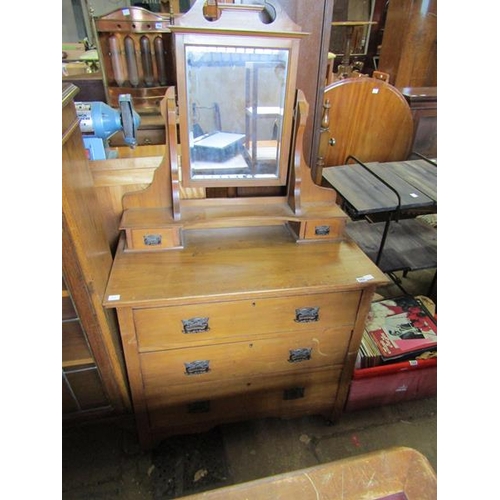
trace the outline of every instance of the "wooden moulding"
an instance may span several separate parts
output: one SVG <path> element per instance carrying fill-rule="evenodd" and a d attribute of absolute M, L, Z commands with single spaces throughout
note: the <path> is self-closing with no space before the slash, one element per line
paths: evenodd
<path fill-rule="evenodd" d="M 205 0 L 197 0 L 187 13 L 176 19 L 175 24 L 170 29 L 175 33 L 207 32 L 211 34 L 238 35 L 261 34 L 264 27 L 272 21 L 272 30 L 266 29 L 265 33 L 266 37 L 276 36 L 289 38 L 294 37 L 303 37 L 309 34 L 302 31 L 299 26 L 290 19 L 280 5 L 272 0 L 267 2 L 266 9 L 261 5 L 252 5 L 218 4 L 218 12 L 212 13 L 219 18 L 209 21 L 204 14 L 204 8 Z"/>
<path fill-rule="evenodd" d="M 142 31 L 147 32 L 152 31 L 157 32 L 162 30 L 168 32 L 173 20 L 169 14 L 161 13 L 155 13 L 140 7 L 129 7 L 125 8 L 121 8 L 99 17 L 95 21 L 96 28 L 98 32 L 112 32 L 121 31 L 128 32 L 132 29 L 138 32 Z"/>

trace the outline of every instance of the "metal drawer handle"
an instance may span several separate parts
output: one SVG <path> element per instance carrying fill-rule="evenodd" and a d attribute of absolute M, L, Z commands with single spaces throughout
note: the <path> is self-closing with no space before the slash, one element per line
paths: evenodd
<path fill-rule="evenodd" d="M 306 307 L 300 308 L 295 310 L 295 322 L 302 323 L 315 322 L 319 320 L 319 307 Z"/>
<path fill-rule="evenodd" d="M 210 330 L 209 325 L 209 317 L 194 317 L 186 320 L 182 320 L 183 329 L 183 333 L 187 334 L 198 333 L 206 332 Z"/>
<path fill-rule="evenodd" d="M 193 362 L 184 363 L 185 367 L 185 375 L 197 375 L 207 373 L 211 370 L 209 366 L 210 360 L 198 360 Z"/>
<path fill-rule="evenodd" d="M 143 240 L 145 245 L 150 246 L 160 245 L 162 241 L 162 237 L 161 234 L 149 234 L 143 236 Z"/>
<path fill-rule="evenodd" d="M 289 351 L 290 355 L 288 361 L 291 363 L 295 363 L 310 360 L 311 356 L 312 348 L 297 348 L 299 349 L 291 350 Z"/>
<path fill-rule="evenodd" d="M 285 389 L 283 392 L 283 400 L 290 400 L 299 399 L 305 397 L 305 388 L 303 387 L 294 387 L 296 388 Z"/>
<path fill-rule="evenodd" d="M 330 234 L 330 226 L 326 225 L 322 225 L 320 226 L 316 226 L 315 229 L 315 235 L 318 235 L 325 236 Z"/>

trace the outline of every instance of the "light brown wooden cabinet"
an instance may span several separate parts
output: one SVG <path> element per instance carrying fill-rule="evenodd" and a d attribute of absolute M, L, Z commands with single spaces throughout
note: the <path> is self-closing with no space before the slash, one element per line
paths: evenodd
<path fill-rule="evenodd" d="M 79 89 L 70 83 L 63 83 L 62 96 L 62 223 L 62 384 L 63 416 L 65 420 L 84 419 L 120 414 L 131 410 L 116 317 L 112 311 L 106 311 L 102 306 L 103 293 L 112 263 L 112 257 L 103 228 L 84 148 L 73 99 Z"/>
<path fill-rule="evenodd" d="M 118 250 L 106 294 L 105 306 L 117 308 L 141 443 L 147 449 L 168 435 L 200 431 L 225 422 L 271 416 L 285 418 L 314 414 L 321 415 L 334 422 L 343 410 L 366 315 L 376 286 L 387 280 L 355 244 L 345 241 L 297 244 L 285 226 L 272 226 L 185 232 L 185 249 L 160 252 L 127 252 L 123 239 Z M 372 278 L 363 283 L 362 276 L 372 273 Z"/>
<path fill-rule="evenodd" d="M 140 442 L 148 449 L 167 436 L 200 431 L 222 423 L 258 417 L 290 417 L 317 414 L 335 422 L 343 410 L 365 321 L 376 287 L 390 281 L 344 233 L 347 216 L 336 204 L 333 190 L 315 185 L 304 157 L 303 145 L 309 109 L 304 94 L 295 84 L 298 41 L 307 35 L 280 8 L 273 23 L 262 23 L 265 6 L 226 6 L 217 24 L 202 18 L 202 0 L 198 0 L 191 11 L 171 28 L 176 36 L 178 89 L 170 88 L 162 105 L 168 140 L 163 159 L 147 189 L 127 193 L 122 200 L 121 235 L 102 304 L 117 313 Z M 280 88 L 281 130 L 279 156 L 251 167 L 244 149 L 231 149 L 228 160 L 193 153 L 196 145 L 190 103 L 196 93 L 186 91 L 206 71 L 226 82 L 225 93 L 233 115 L 244 109 L 243 89 L 236 78 L 225 78 L 236 66 L 241 70 L 258 60 L 271 66 L 268 90 Z M 282 187 L 281 195 L 213 198 L 206 196 L 207 189 L 270 187 Z M 285 81 L 278 78 L 284 67 L 289 74 Z M 196 57 L 183 58 L 196 46 Z"/>

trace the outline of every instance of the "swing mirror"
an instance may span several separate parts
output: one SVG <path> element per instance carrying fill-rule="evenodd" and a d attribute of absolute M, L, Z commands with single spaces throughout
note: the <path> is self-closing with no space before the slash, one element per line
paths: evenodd
<path fill-rule="evenodd" d="M 230 4 L 219 4 L 221 10 L 219 19 L 210 21 L 201 15 L 196 26 L 174 27 L 178 76 L 179 125 L 181 147 L 182 181 L 185 186 L 213 187 L 228 186 L 273 186 L 286 184 L 290 146 L 295 86 L 297 38 L 275 30 L 275 21 L 270 22 L 261 13 L 263 6 L 252 5 L 246 10 Z"/>

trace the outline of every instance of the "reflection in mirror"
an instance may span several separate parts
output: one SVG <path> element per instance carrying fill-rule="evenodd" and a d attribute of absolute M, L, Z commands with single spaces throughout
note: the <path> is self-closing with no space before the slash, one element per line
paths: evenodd
<path fill-rule="evenodd" d="M 280 147 L 282 141 L 282 125 L 289 55 L 289 50 L 249 47 L 185 45 L 187 91 L 190 169 L 190 179 L 201 181 L 279 179 Z"/>

